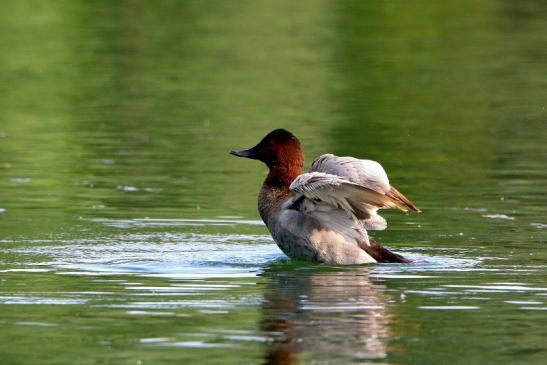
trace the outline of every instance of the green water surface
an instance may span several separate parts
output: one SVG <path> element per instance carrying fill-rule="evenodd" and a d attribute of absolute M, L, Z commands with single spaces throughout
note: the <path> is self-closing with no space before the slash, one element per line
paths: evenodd
<path fill-rule="evenodd" d="M 0 364 L 7 364 L 441 364 L 546 364 L 547 354 L 547 8 L 543 0 L 383 1 L 306 0 L 302 1 L 7 1 L 0 2 Z M 424 211 L 420 216 L 385 211 L 390 227 L 372 235 L 392 249 L 416 260 L 416 264 L 331 267 L 287 260 L 272 240 L 256 213 L 256 196 L 267 169 L 258 162 L 233 158 L 228 151 L 253 146 L 263 135 L 275 128 L 288 128 L 302 140 L 308 162 L 326 152 L 378 160 L 386 167 L 392 183 Z"/>

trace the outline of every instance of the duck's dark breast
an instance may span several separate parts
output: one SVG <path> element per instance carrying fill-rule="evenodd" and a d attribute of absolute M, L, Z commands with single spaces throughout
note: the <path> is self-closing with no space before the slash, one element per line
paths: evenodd
<path fill-rule="evenodd" d="M 258 200 L 258 210 L 261 217 L 268 227 L 269 226 L 269 222 L 273 219 L 278 215 L 283 204 L 294 195 L 290 190 L 286 189 L 281 189 L 277 187 L 273 187 L 268 185 L 263 185 L 259 193 Z"/>

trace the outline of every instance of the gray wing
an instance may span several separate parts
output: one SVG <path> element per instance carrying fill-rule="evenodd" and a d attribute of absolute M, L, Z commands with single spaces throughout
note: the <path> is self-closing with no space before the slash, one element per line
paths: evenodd
<path fill-rule="evenodd" d="M 378 192 L 386 195 L 391 199 L 397 202 L 397 207 L 401 210 L 406 212 L 410 209 L 416 212 L 422 212 L 414 204 L 394 187 L 390 183 L 387 175 L 384 169 L 378 162 L 370 160 L 363 160 L 350 157 L 340 157 L 330 154 L 326 154 L 317 158 L 312 164 L 309 171 L 321 172 L 336 175 L 344 178 L 353 183 L 358 184 Z"/>
<path fill-rule="evenodd" d="M 384 194 L 390 190 L 389 180 L 385 171 L 378 162 L 370 160 L 363 160 L 350 157 L 340 157 L 330 154 L 326 154 L 317 158 L 312 164 L 309 171 L 311 172 L 316 171 L 336 175 L 344 178 L 351 182 L 355 183 Z"/>
<path fill-rule="evenodd" d="M 297 211 L 312 218 L 309 222 L 313 222 L 314 228 L 303 229 L 304 231 L 315 232 L 311 234 L 313 242 L 329 242 L 339 247 L 347 247 L 348 242 L 352 246 L 369 245 L 366 221 L 375 219 L 377 208 L 396 206 L 397 203 L 385 195 L 357 184 L 353 183 L 342 177 L 320 172 L 313 172 L 300 175 L 290 184 L 290 190 L 296 194 L 286 204 L 284 212 Z M 283 226 L 290 227 L 295 223 L 288 219 Z"/>
<path fill-rule="evenodd" d="M 290 186 L 290 190 L 305 197 L 310 202 L 306 202 L 307 206 L 316 204 L 321 205 L 326 204 L 335 208 L 341 209 L 346 212 L 349 217 L 354 216 L 358 219 L 368 219 L 375 214 L 378 208 L 400 207 L 398 203 L 386 195 L 350 181 L 342 177 L 336 175 L 319 172 L 311 172 L 300 175 L 294 180 Z"/>

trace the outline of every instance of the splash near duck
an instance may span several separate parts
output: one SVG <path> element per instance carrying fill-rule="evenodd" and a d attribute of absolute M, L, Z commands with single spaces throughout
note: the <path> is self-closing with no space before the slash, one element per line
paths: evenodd
<path fill-rule="evenodd" d="M 386 172 L 378 162 L 347 157 L 340 157 L 330 154 L 321 155 L 313 162 L 308 172 L 303 173 L 304 155 L 300 141 L 290 132 L 283 129 L 278 129 L 269 133 L 255 146 L 246 150 L 232 151 L 232 155 L 261 161 L 267 165 L 269 172 L 259 193 L 258 208 L 260 214 L 274 240 L 288 257 L 330 264 L 345 265 L 381 262 L 392 262 L 403 263 L 410 262 L 406 258 L 383 247 L 368 235 L 368 230 L 384 230 L 387 226 L 386 220 L 378 214 L 378 209 L 395 208 L 405 212 L 410 211 L 421 212 L 412 202 L 390 184 Z"/>

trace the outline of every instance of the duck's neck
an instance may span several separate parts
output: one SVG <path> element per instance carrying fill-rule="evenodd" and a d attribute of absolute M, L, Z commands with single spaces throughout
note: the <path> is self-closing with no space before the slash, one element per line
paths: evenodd
<path fill-rule="evenodd" d="M 303 163 L 299 161 L 295 161 L 293 162 L 277 165 L 271 167 L 267 176 L 263 184 L 268 187 L 285 191 L 289 191 L 289 187 L 296 177 L 303 173 Z"/>

